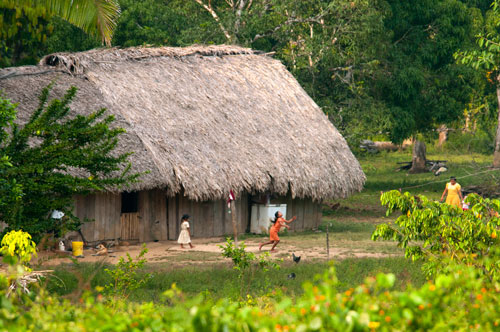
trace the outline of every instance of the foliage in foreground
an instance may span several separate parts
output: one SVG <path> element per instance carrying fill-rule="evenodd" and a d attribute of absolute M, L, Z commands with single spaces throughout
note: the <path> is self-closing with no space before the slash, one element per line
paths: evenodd
<path fill-rule="evenodd" d="M 80 305 L 48 294 L 42 289 L 27 295 L 19 292 L 8 298 L 4 289 L 8 283 L 6 277 L 0 275 L 0 331 L 52 331 L 56 330 L 91 331 L 267 331 L 410 331 L 471 330 L 492 331 L 498 328 L 500 321 L 497 308 L 500 304 L 500 283 L 473 265 L 452 261 L 444 273 L 436 274 L 434 280 L 418 288 L 410 287 L 404 291 L 394 290 L 395 276 L 391 274 L 379 274 L 376 278 L 368 277 L 363 284 L 343 292 L 338 291 L 339 284 L 333 266 L 321 276 L 317 276 L 313 282 L 308 281 L 303 285 L 304 294 L 296 298 L 274 292 L 265 297 L 255 298 L 250 297 L 244 302 L 222 299 L 215 302 L 205 294 L 189 299 L 174 285 L 163 294 L 162 302 L 156 304 L 127 302 L 115 296 L 109 299 L 101 294 L 95 296 L 86 292 L 80 299 Z M 123 280 L 123 274 L 118 274 L 116 280 Z M 132 269 L 122 268 L 135 272 L 134 265 Z M 237 258 L 242 255 L 229 255 Z M 485 260 L 484 256 L 476 260 Z"/>
<path fill-rule="evenodd" d="M 405 212 L 397 221 L 398 227 L 385 225 L 383 229 L 407 248 L 409 255 L 431 261 L 433 246 L 440 252 L 445 245 L 447 258 L 439 261 L 446 269 L 434 267 L 432 280 L 418 288 L 409 287 L 403 291 L 394 290 L 395 278 L 394 274 L 383 274 L 367 278 L 363 284 L 343 292 L 338 291 L 339 285 L 333 266 L 328 271 L 303 285 L 304 294 L 296 298 L 275 292 L 259 298 L 248 297 L 246 302 L 223 299 L 215 302 L 204 293 L 190 300 L 174 285 L 164 293 L 161 303 L 137 303 L 120 300 L 112 301 L 101 295 L 84 294 L 78 304 L 47 295 L 44 290 L 28 295 L 19 292 L 9 299 L 0 287 L 0 331 L 51 331 L 55 330 L 92 331 L 329 331 L 495 331 L 499 329 L 500 284 L 492 262 L 498 262 L 497 221 L 498 201 L 486 200 L 474 195 L 467 199 L 472 207 L 469 214 L 446 205 L 428 201 L 423 197 L 391 192 L 381 197 L 391 211 L 405 208 Z M 235 266 L 251 264 L 243 251 L 228 243 L 225 254 L 235 259 Z M 422 246 L 408 246 L 409 241 L 422 241 Z M 5 277 L 0 276 L 0 286 L 5 285 Z M 459 235 L 454 227 L 459 227 L 463 234 Z M 489 250 L 482 251 L 485 244 Z"/>
<path fill-rule="evenodd" d="M 21 297 L 8 299 L 2 294 L 0 304 L 0 330 L 17 331 L 35 330 L 40 331 L 68 330 L 77 331 L 166 331 L 358 331 L 461 330 L 475 329 L 485 331 L 494 331 L 500 323 L 497 309 L 500 304 L 500 287 L 491 285 L 472 267 L 459 267 L 447 275 L 438 275 L 434 282 L 426 284 L 418 289 L 409 289 L 403 292 L 391 290 L 395 276 L 381 274 L 374 278 L 367 278 L 364 284 L 341 293 L 336 291 L 337 281 L 333 268 L 313 282 L 304 284 L 304 295 L 296 299 L 278 295 L 250 300 L 245 304 L 224 299 L 215 303 L 201 295 L 192 300 L 186 300 L 183 294 L 174 286 L 164 294 L 164 304 L 118 302 L 111 307 L 102 296 L 83 296 L 80 306 L 52 297 L 41 295 L 36 298 Z"/>
<path fill-rule="evenodd" d="M 388 215 L 399 209 L 401 215 L 392 223 L 380 224 L 372 236 L 373 240 L 381 239 L 397 241 L 399 246 L 404 248 L 406 257 L 413 260 L 424 259 L 426 263 L 424 267 L 430 275 L 444 271 L 448 266 L 450 260 L 465 265 L 474 267 L 492 281 L 499 281 L 500 277 L 500 224 L 500 201 L 495 199 L 485 199 L 475 194 L 469 194 L 465 201 L 470 205 L 470 209 L 464 211 L 453 206 L 429 200 L 423 195 L 414 196 L 407 192 L 403 194 L 395 190 L 382 194 L 381 199 L 382 204 L 387 207 Z"/>
<path fill-rule="evenodd" d="M 36 255 L 36 250 L 35 243 L 31 239 L 31 234 L 21 231 L 11 231 L 2 238 L 0 245 L 0 253 L 3 257 L 4 262 L 8 263 L 9 265 L 13 265 L 20 264 L 24 266 L 31 261 L 32 255 Z"/>

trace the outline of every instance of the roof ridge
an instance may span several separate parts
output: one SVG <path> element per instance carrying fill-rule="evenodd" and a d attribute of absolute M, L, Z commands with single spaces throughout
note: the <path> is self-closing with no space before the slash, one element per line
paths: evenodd
<path fill-rule="evenodd" d="M 76 53 L 64 52 L 55 53 L 44 56 L 39 63 L 41 65 L 62 68 L 72 74 L 81 74 L 90 66 L 97 63 L 112 63 L 130 61 L 139 61 L 145 59 L 149 59 L 165 57 L 180 58 L 197 55 L 202 56 L 220 56 L 243 55 L 262 55 L 267 53 L 260 51 L 233 45 L 194 45 L 187 47 L 149 47 L 145 46 L 122 48 L 117 47 L 109 48 L 98 48 Z"/>

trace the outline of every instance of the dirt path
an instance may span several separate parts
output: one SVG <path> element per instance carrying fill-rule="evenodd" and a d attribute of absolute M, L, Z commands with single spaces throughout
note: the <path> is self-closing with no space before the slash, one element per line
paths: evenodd
<path fill-rule="evenodd" d="M 164 241 L 147 243 L 148 252 L 145 257 L 150 263 L 167 262 L 177 265 L 200 264 L 212 264 L 227 261 L 221 255 L 221 250 L 219 246 L 225 243 L 224 238 L 209 238 L 205 239 L 193 239 L 194 249 L 181 249 L 175 241 Z M 324 234 L 307 234 L 309 235 L 288 237 L 282 240 L 278 246 L 276 252 L 271 253 L 271 257 L 289 259 L 292 253 L 301 257 L 302 261 L 313 260 L 327 260 L 326 248 L 324 244 Z M 387 250 L 387 244 L 374 247 L 373 242 L 354 240 L 350 241 L 340 241 L 330 246 L 330 259 L 340 259 L 352 257 L 382 257 L 399 255 L 398 251 Z M 134 258 L 141 252 L 141 245 L 131 245 L 129 246 L 110 249 L 111 253 L 107 257 L 93 256 L 94 250 L 88 249 L 84 250 L 84 258 L 78 258 L 78 262 L 96 262 L 104 260 L 115 265 L 121 257 L 126 257 L 127 252 Z M 41 252 L 33 263 L 42 267 L 58 265 L 71 262 L 71 253 L 64 254 L 49 252 Z M 263 241 L 267 238 L 251 238 L 244 241 L 247 247 L 247 251 L 258 253 L 259 242 Z M 265 246 L 262 251 L 269 251 L 272 246 Z"/>

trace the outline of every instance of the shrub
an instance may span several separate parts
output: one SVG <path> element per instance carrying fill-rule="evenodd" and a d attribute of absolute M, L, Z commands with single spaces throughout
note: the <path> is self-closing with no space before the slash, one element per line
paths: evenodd
<path fill-rule="evenodd" d="M 105 272 L 112 278 L 112 282 L 104 286 L 106 294 L 116 297 L 114 298 L 120 297 L 124 299 L 128 298 L 131 292 L 145 284 L 151 275 L 146 273 L 140 280 L 138 277 L 138 271 L 143 268 L 146 261 L 143 256 L 149 251 L 144 243 L 142 249 L 142 250 L 134 260 L 127 252 L 127 261 L 122 257 L 120 257 L 119 261 L 114 268 L 110 269 L 105 268 Z"/>
<path fill-rule="evenodd" d="M 478 130 L 474 133 L 470 132 L 462 133 L 464 132 L 450 132 L 449 136 L 445 145 L 446 148 L 455 152 L 460 150 L 460 153 L 470 153 L 474 152 L 488 155 L 493 153 L 494 149 L 494 135 L 486 131 L 482 130 Z"/>
<path fill-rule="evenodd" d="M 365 283 L 341 293 L 336 291 L 337 283 L 333 267 L 314 282 L 304 284 L 305 294 L 297 299 L 286 297 L 257 299 L 245 304 L 224 299 L 214 302 L 201 296 L 186 300 L 181 291 L 174 287 L 165 293 L 167 304 L 117 302 L 113 308 L 101 297 L 83 296 L 81 305 L 42 296 L 22 307 L 13 304 L 0 295 L 0 329 L 11 331 L 35 330 L 40 331 L 68 330 L 81 331 L 292 331 L 409 331 L 477 330 L 492 331 L 499 327 L 498 307 L 500 303 L 500 288 L 485 286 L 484 275 L 478 273 L 474 267 L 456 266 L 450 273 L 438 275 L 435 280 L 417 289 L 411 287 L 402 292 L 391 289 L 396 278 L 390 274 L 382 274 L 366 279 Z"/>
<path fill-rule="evenodd" d="M 226 258 L 231 258 L 234 265 L 234 269 L 238 271 L 240 283 L 240 297 L 242 298 L 250 292 L 248 288 L 251 285 L 257 269 L 267 272 L 270 269 L 280 270 L 280 265 L 275 261 L 271 260 L 269 252 L 265 252 L 257 256 L 253 253 L 245 251 L 246 247 L 243 241 L 239 246 L 235 245 L 233 240 L 227 237 L 225 246 L 219 246 L 222 250 L 222 256 Z M 267 278 L 265 287 L 269 287 Z"/>
<path fill-rule="evenodd" d="M 123 129 L 114 127 L 114 117 L 106 115 L 106 109 L 101 109 L 87 115 L 71 116 L 70 105 L 76 94 L 77 88 L 70 87 L 62 99 L 48 100 L 52 84 L 41 91 L 39 107 L 32 112 L 27 122 L 21 125 L 15 121 L 15 106 L 0 95 L 0 219 L 8 225 L 8 231 L 21 229 L 30 233 L 36 243 L 46 232 L 53 232 L 58 238 L 64 230 L 76 230 L 82 221 L 72 214 L 73 196 L 79 194 L 83 195 L 112 187 L 116 188 L 137 180 L 139 174 L 132 174 L 128 160 L 130 153 L 117 153 L 115 149 Z M 50 212 L 56 209 L 63 211 L 66 216 L 61 220 L 51 218 Z"/>
<path fill-rule="evenodd" d="M 0 246 L 0 253 L 3 257 L 3 259 L 7 264 L 11 265 L 22 264 L 27 270 L 27 264 L 31 261 L 32 255 L 36 255 L 36 248 L 35 243 L 31 240 L 31 236 L 29 233 L 21 231 L 10 231 L 3 237 Z"/>
<path fill-rule="evenodd" d="M 485 199 L 475 194 L 468 195 L 466 200 L 470 206 L 470 210 L 464 211 L 453 206 L 429 200 L 423 195 L 414 196 L 407 192 L 403 194 L 398 191 L 390 191 L 382 194 L 381 199 L 382 204 L 387 207 L 387 216 L 397 210 L 402 213 L 395 221 L 378 225 L 372 236 L 373 240 L 381 239 L 397 241 L 399 246 L 404 248 L 406 257 L 414 260 L 419 259 L 425 259 L 424 269 L 431 275 L 446 269 L 450 261 L 475 267 L 493 281 L 498 281 L 500 277 L 500 227 L 500 201 L 495 199 Z"/>

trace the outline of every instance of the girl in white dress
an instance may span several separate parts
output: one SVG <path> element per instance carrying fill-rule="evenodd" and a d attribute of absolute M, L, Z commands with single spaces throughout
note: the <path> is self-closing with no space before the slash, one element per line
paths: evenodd
<path fill-rule="evenodd" d="M 184 244 L 189 244 L 190 248 L 194 248 L 194 247 L 191 243 L 190 234 L 189 215 L 186 214 L 182 216 L 181 223 L 181 231 L 177 242 L 179 243 L 182 249 L 184 249 Z"/>

